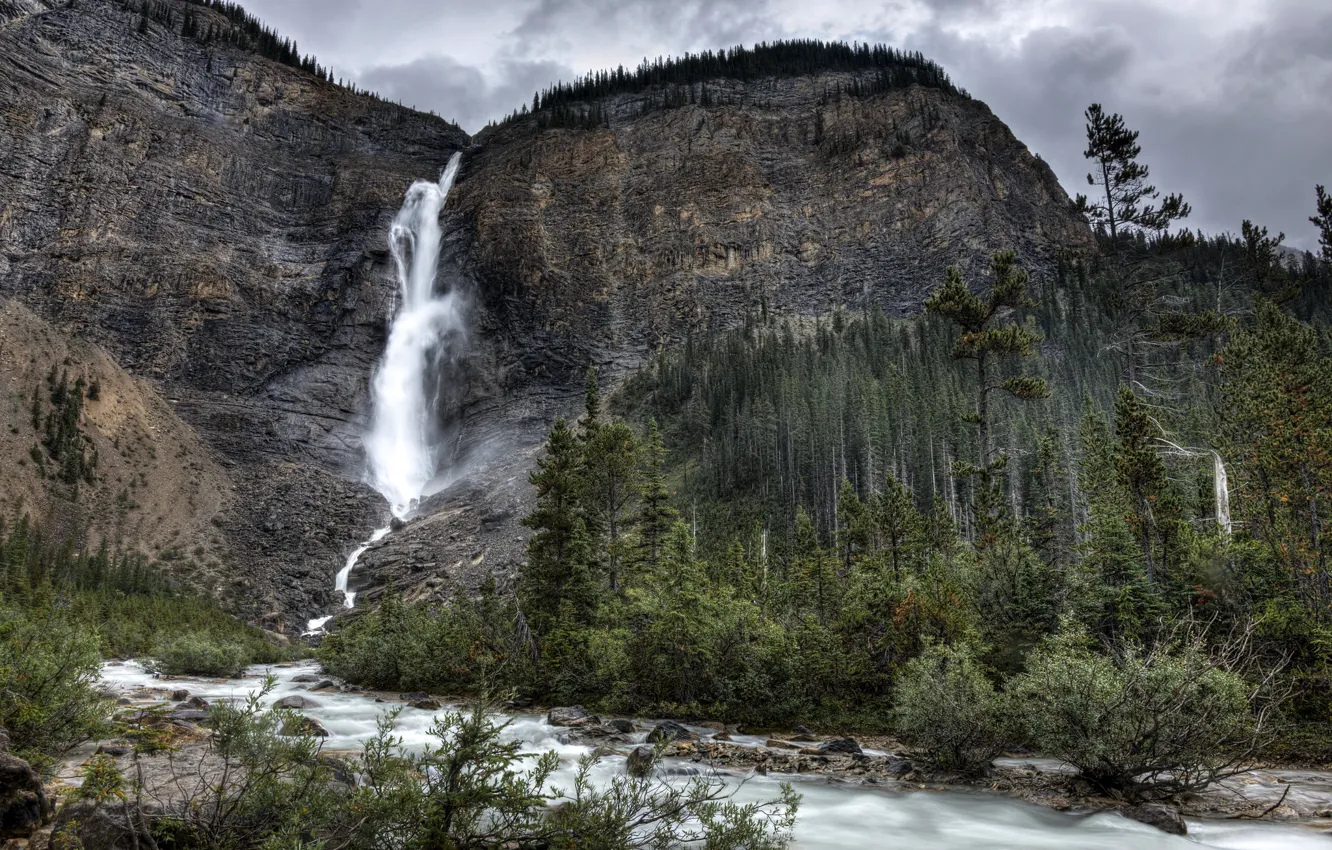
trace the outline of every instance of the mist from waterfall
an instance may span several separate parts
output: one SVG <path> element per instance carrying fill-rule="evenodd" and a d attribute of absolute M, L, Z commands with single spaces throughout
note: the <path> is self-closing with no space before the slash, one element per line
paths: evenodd
<path fill-rule="evenodd" d="M 438 183 L 418 181 L 411 186 L 391 228 L 389 242 L 398 278 L 400 303 L 392 321 L 387 348 L 372 382 L 372 422 L 364 443 L 369 463 L 369 482 L 385 497 L 394 516 L 403 519 L 415 506 L 439 467 L 440 436 L 436 413 L 440 390 L 438 365 L 444 358 L 459 356 L 465 340 L 461 298 L 455 291 L 437 295 L 435 288 L 441 238 L 439 217 L 461 164 L 461 153 L 454 153 Z"/>

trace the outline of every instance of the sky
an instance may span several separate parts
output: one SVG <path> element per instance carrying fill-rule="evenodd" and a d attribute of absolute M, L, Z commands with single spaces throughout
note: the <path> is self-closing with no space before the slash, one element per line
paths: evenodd
<path fill-rule="evenodd" d="M 1317 237 L 1311 224 L 1315 183 L 1332 186 L 1332 0 L 580 0 L 242 0 L 242 5 L 348 79 L 402 103 L 434 111 L 473 132 L 530 100 L 535 90 L 593 69 L 635 66 L 643 59 L 783 38 L 813 38 L 880 43 L 921 52 L 943 65 L 957 84 L 988 104 L 1027 146 L 1051 164 L 1070 195 L 1087 191 L 1083 109 L 1094 101 L 1123 116 L 1139 137 L 1152 180 L 1163 193 L 1180 192 L 1194 207 L 1188 225 L 1208 233 L 1238 232 L 1244 218 L 1286 233 L 1288 246 L 1314 249 Z"/>

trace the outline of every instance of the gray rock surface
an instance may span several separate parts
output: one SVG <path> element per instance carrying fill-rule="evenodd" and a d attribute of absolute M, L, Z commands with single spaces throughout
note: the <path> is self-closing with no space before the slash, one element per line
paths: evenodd
<path fill-rule="evenodd" d="M 575 727 L 587 725 L 595 725 L 600 722 L 597 717 L 588 713 L 582 706 L 571 706 L 567 707 L 556 707 L 549 710 L 546 721 L 552 726 L 563 727 Z"/>
<path fill-rule="evenodd" d="M 310 708 L 318 706 L 318 702 L 314 700 L 298 695 L 291 695 L 275 701 L 272 707 L 282 709 L 301 709 Z"/>
<path fill-rule="evenodd" d="M 1162 803 L 1144 803 L 1126 807 L 1121 810 L 1126 817 L 1149 825 L 1169 834 L 1182 836 L 1187 834 L 1187 825 L 1177 807 Z"/>
<path fill-rule="evenodd" d="M 36 771 L 25 761 L 7 753 L 0 753 L 0 840 L 15 838 L 26 838 L 49 821 L 53 813 L 54 802 L 49 798 Z"/>
<path fill-rule="evenodd" d="M 646 740 L 651 743 L 686 741 L 693 741 L 698 739 L 697 734 L 680 724 L 673 721 L 665 721 L 656 725 L 648 734 Z"/>
<path fill-rule="evenodd" d="M 387 520 L 382 501 L 361 480 L 369 376 L 384 346 L 394 290 L 385 232 L 411 180 L 436 176 L 454 150 L 467 149 L 463 170 L 447 207 L 440 284 L 470 295 L 471 348 L 450 374 L 441 411 L 455 481 L 425 501 L 416 517 L 366 552 L 351 579 L 363 609 L 392 589 L 408 599 L 437 600 L 513 574 L 527 537 L 518 522 L 532 501 L 527 476 L 550 421 L 577 408 L 585 367 L 596 364 L 608 387 L 689 331 L 732 326 L 757 309 L 806 315 L 878 305 L 895 314 L 914 311 L 951 262 L 976 271 L 997 248 L 1015 247 L 1040 281 L 1059 248 L 1090 246 L 1090 234 L 1050 171 L 980 102 L 921 88 L 837 101 L 826 96 L 844 74 L 709 84 L 729 105 L 640 112 L 640 94 L 610 98 L 610 128 L 537 132 L 531 121 L 506 124 L 472 138 L 443 120 L 368 98 L 234 48 L 201 44 L 155 24 L 138 34 L 138 16 L 114 0 L 81 0 L 72 7 L 34 0 L 0 0 L 0 296 L 20 301 L 60 332 L 96 346 L 161 397 L 160 423 L 176 419 L 198 438 L 173 442 L 177 479 L 204 481 L 195 500 L 176 499 L 179 517 L 135 516 L 143 529 L 163 529 L 157 561 L 253 620 L 288 630 L 336 606 L 331 581 L 349 550 Z"/>

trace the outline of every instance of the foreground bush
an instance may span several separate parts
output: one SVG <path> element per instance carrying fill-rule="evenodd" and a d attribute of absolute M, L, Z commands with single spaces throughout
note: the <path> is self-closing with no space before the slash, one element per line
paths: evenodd
<path fill-rule="evenodd" d="M 29 614 L 0 606 L 0 726 L 8 730 L 11 750 L 43 770 L 75 746 L 100 734 L 105 728 L 105 716 L 109 703 L 97 689 L 100 660 L 96 635 L 63 618 L 59 613 Z"/>
<path fill-rule="evenodd" d="M 1012 680 L 1009 687 L 1015 709 L 1027 721 L 1032 742 L 1043 752 L 1076 766 L 1083 777 L 1105 791 L 1133 798 L 1152 798 L 1199 790 L 1242 769 L 1244 761 L 1259 747 L 1261 726 L 1249 707 L 1253 690 L 1239 675 L 1215 667 L 1200 641 L 1164 642 L 1149 650 L 1130 644 L 1119 645 L 1107 655 L 1094 652 L 1074 634 L 1053 638 L 1029 656 L 1026 672 Z"/>
<path fill-rule="evenodd" d="M 530 678 L 529 650 L 516 623 L 516 607 L 486 590 L 477 601 L 462 597 L 440 606 L 409 604 L 394 596 L 387 596 L 375 610 L 358 618 L 325 638 L 317 655 L 330 674 L 375 689 L 478 692 L 493 688 L 517 688 Z"/>
<path fill-rule="evenodd" d="M 153 654 L 151 666 L 155 671 L 172 675 L 192 675 L 230 678 L 239 675 L 252 661 L 253 653 L 250 647 L 240 641 L 230 640 L 211 634 L 183 634 L 175 637 L 160 645 Z"/>
<path fill-rule="evenodd" d="M 967 647 L 932 646 L 907 664 L 897 687 L 895 718 L 897 731 L 926 750 L 925 760 L 933 767 L 970 776 L 983 774 L 1002 751 L 1006 738 L 1006 726 L 1001 699 Z"/>
<path fill-rule="evenodd" d="M 697 777 L 686 784 L 671 784 L 649 777 L 615 776 L 595 787 L 591 780 L 598 756 L 582 760 L 572 788 L 558 792 L 549 784 L 559 756 L 523 754 L 521 741 L 505 741 L 505 724 L 495 722 L 483 707 L 439 715 L 431 732 L 437 744 L 418 751 L 407 750 L 393 734 L 394 713 L 382 717 L 377 735 L 365 743 L 361 758 L 348 763 L 322 755 L 317 737 L 280 735 L 291 713 L 263 708 L 259 700 L 273 684 L 270 678 L 265 689 L 242 703 L 214 705 L 209 722 L 217 732 L 207 740 L 202 758 L 169 755 L 174 775 L 164 785 L 170 798 L 156 799 L 142 788 L 122 789 L 117 777 L 104 777 L 98 787 L 111 790 L 102 800 L 128 800 L 123 845 L 137 844 L 182 850 L 320 847 L 350 850 L 465 848 L 539 848 L 572 847 L 618 850 L 705 847 L 715 850 L 776 850 L 787 845 L 799 798 L 787 786 L 774 802 L 738 804 L 718 777 Z M 81 826 L 70 823 L 75 838 Z"/>

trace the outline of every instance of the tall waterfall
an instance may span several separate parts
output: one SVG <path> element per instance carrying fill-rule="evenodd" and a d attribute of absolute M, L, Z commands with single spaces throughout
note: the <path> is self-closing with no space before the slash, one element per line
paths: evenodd
<path fill-rule="evenodd" d="M 411 186 L 390 230 L 390 246 L 397 273 L 401 302 L 391 326 L 387 348 L 373 379 L 372 394 L 373 411 L 371 428 L 365 439 L 371 484 L 385 497 L 394 516 L 402 518 L 412 510 L 439 467 L 439 433 L 435 414 L 440 390 L 437 365 L 443 358 L 457 355 L 465 336 L 458 293 L 436 294 L 435 285 L 441 238 L 439 216 L 461 164 L 461 153 L 454 153 L 438 183 L 418 181 Z"/>
<path fill-rule="evenodd" d="M 387 347 L 372 380 L 372 424 L 364 439 L 370 484 L 385 498 L 394 517 L 403 519 L 412 511 L 439 469 L 442 437 L 437 417 L 444 377 L 443 364 L 462 355 L 466 340 L 462 296 L 456 292 L 436 293 L 436 280 L 442 233 L 438 219 L 461 165 L 461 151 L 452 156 L 438 182 L 417 181 L 410 187 L 389 231 L 389 246 L 394 260 L 400 299 L 392 320 Z M 342 591 L 345 607 L 353 608 L 356 594 L 349 589 L 350 575 L 362 553 L 389 533 L 391 526 L 385 526 L 355 548 L 335 577 L 335 591 Z M 332 615 L 311 619 L 307 625 L 309 633 L 320 633 Z"/>

